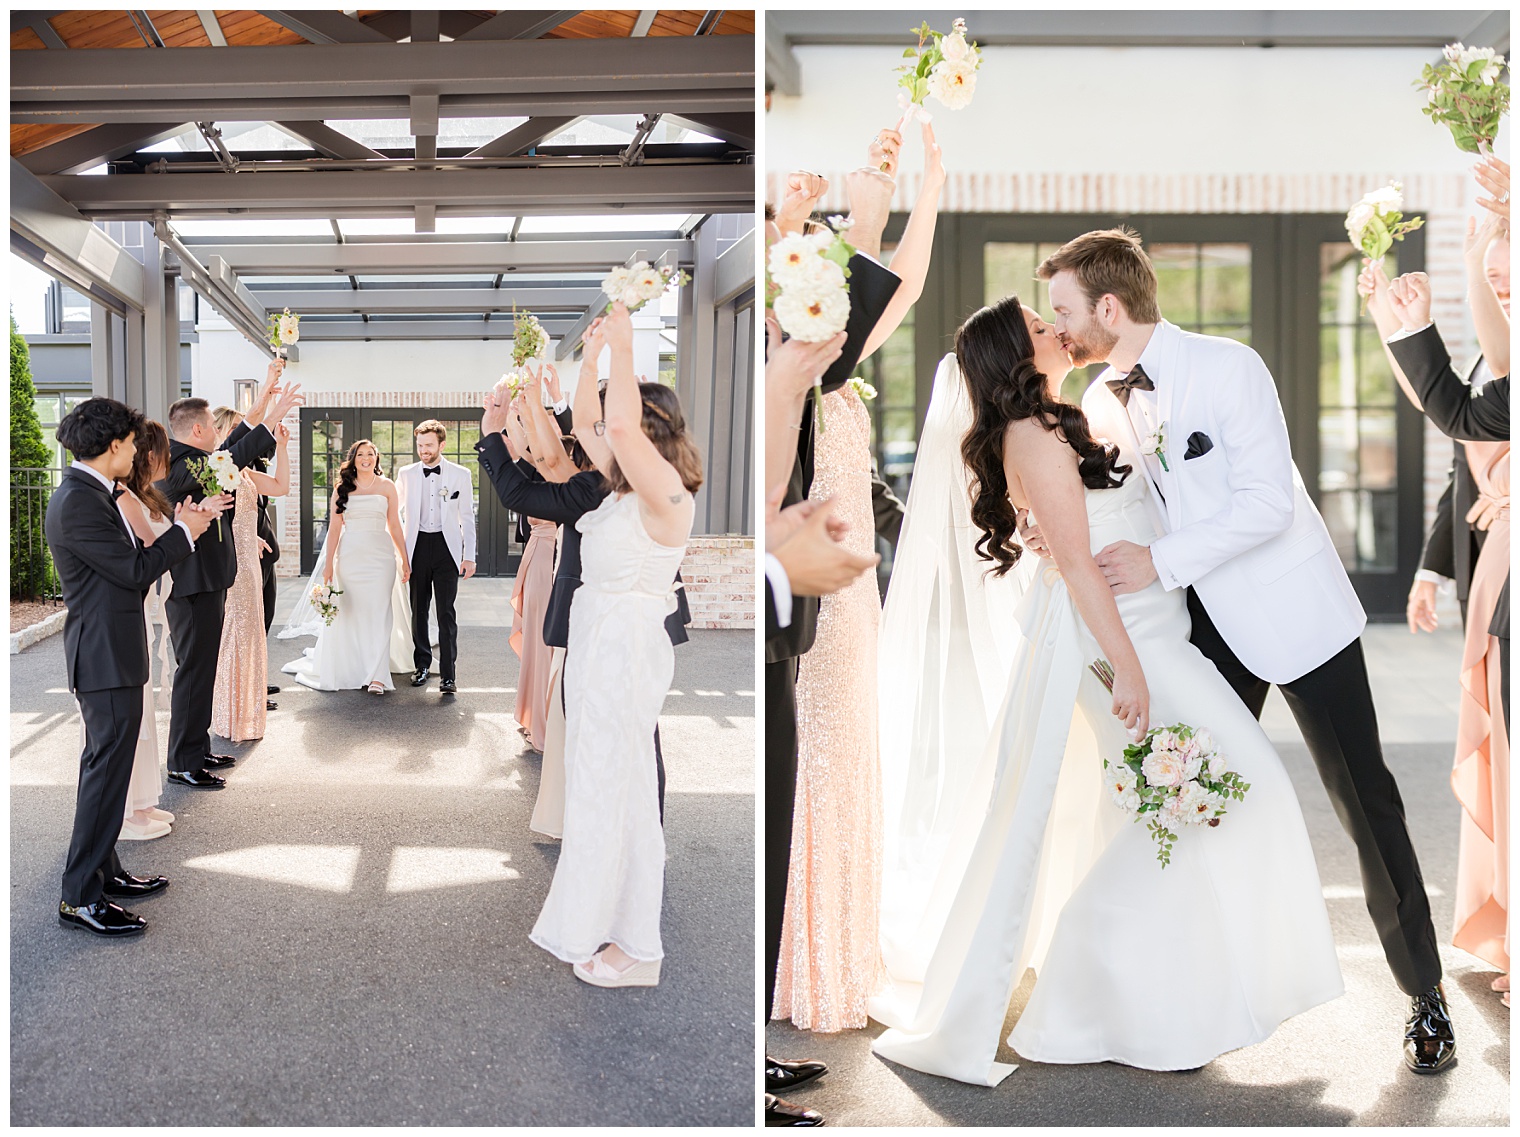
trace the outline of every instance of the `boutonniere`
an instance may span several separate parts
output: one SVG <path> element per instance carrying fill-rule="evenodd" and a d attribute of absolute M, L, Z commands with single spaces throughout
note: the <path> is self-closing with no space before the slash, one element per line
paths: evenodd
<path fill-rule="evenodd" d="M 1158 458 L 1164 472 L 1169 472 L 1169 466 L 1166 454 L 1166 434 L 1169 423 L 1163 422 L 1157 430 L 1147 435 L 1142 445 L 1142 454 L 1147 456 L 1154 455 Z"/>

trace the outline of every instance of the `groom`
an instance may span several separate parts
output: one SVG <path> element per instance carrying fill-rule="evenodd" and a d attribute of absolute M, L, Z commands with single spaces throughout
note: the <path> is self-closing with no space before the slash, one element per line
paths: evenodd
<path fill-rule="evenodd" d="M 1357 846 L 1366 901 L 1397 984 L 1412 998 L 1404 1045 L 1405 1062 L 1416 1073 L 1436 1073 L 1455 1063 L 1454 1033 L 1440 983 L 1442 973 L 1429 906 L 1396 784 L 1384 761 L 1360 637 L 1366 618 L 1338 555 L 1292 461 L 1285 422 L 1272 377 L 1256 352 L 1232 340 L 1188 333 L 1162 319 L 1157 303 L 1157 277 L 1136 233 L 1120 229 L 1087 233 L 1064 245 L 1038 267 L 1048 284 L 1056 331 L 1076 367 L 1103 360 L 1110 366 L 1085 394 L 1082 405 L 1095 434 L 1118 442 L 1123 460 L 1146 478 L 1165 533 L 1149 547 L 1121 541 L 1100 551 L 1097 561 L 1115 594 L 1136 592 L 1159 580 L 1166 590 L 1186 589 L 1194 645 L 1211 660 L 1258 718 L 1271 684 L 1278 685 L 1297 721 L 1342 824 Z"/>
<path fill-rule="evenodd" d="M 447 430 L 438 420 L 430 419 L 415 427 L 414 436 L 420 461 L 402 468 L 397 475 L 405 539 L 411 568 L 409 587 L 413 618 L 414 660 L 413 688 L 423 686 L 429 678 L 432 658 L 428 619 L 430 602 L 435 598 L 438 606 L 441 694 L 453 695 L 456 691 L 457 626 L 455 604 L 460 576 L 468 580 L 475 572 L 476 540 L 473 485 L 469 469 L 440 456 Z"/>

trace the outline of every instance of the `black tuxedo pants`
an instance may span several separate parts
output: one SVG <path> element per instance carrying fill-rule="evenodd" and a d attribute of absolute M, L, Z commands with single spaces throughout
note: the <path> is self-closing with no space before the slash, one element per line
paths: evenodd
<path fill-rule="evenodd" d="M 171 695 L 171 720 L 168 745 L 168 767 L 170 771 L 195 772 L 204 768 L 204 759 L 210 752 L 210 728 L 226 592 L 219 590 L 183 596 L 172 591 L 165 606 L 177 665 Z"/>
<path fill-rule="evenodd" d="M 797 657 L 765 664 L 765 827 L 764 834 L 766 985 L 766 1021 L 771 1017 L 781 943 L 790 862 L 798 753 L 796 706 Z"/>
<path fill-rule="evenodd" d="M 267 637 L 271 629 L 277 595 L 277 583 L 275 569 L 276 561 L 272 559 L 261 562 L 263 592 L 262 599 L 263 603 L 264 623 Z"/>
<path fill-rule="evenodd" d="M 85 731 L 72 835 L 62 879 L 61 900 L 72 906 L 89 905 L 102 898 L 105 879 L 122 871 L 115 849 L 122 825 L 144 704 L 143 687 L 136 686 L 77 693 Z"/>
<path fill-rule="evenodd" d="M 1362 646 L 1359 638 L 1320 666 L 1280 688 L 1306 742 L 1341 824 L 1356 845 L 1366 903 L 1397 984 L 1408 995 L 1424 992 L 1441 980 L 1442 972 L 1429 904 L 1396 782 L 1384 762 Z M 1255 716 L 1260 717 L 1271 684 L 1251 673 L 1223 640 L 1192 588 L 1186 596 L 1192 621 L 1192 643 L 1213 663 Z"/>
<path fill-rule="evenodd" d="M 442 679 L 454 680 L 457 649 L 457 624 L 455 610 L 460 567 L 454 560 L 442 533 L 418 532 L 414 546 L 409 585 L 413 613 L 414 665 L 418 671 L 431 667 L 432 659 L 428 622 L 430 603 L 436 598 L 438 610 L 440 662 L 439 672 Z"/>

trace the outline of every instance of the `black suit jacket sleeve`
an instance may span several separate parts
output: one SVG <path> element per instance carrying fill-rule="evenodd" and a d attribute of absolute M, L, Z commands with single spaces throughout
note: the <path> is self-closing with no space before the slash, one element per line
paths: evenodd
<path fill-rule="evenodd" d="M 132 541 L 132 549 L 128 551 L 123 522 L 114 503 L 102 492 L 99 498 L 107 507 L 97 507 L 93 495 L 80 497 L 89 507 L 73 511 L 67 521 L 56 526 L 48 535 L 49 545 L 66 550 L 105 580 L 117 587 L 145 592 L 169 568 L 191 554 L 191 544 L 183 529 L 177 523 L 147 547 Z"/>
<path fill-rule="evenodd" d="M 572 434 L 573 428 L 573 417 L 571 408 L 568 402 L 564 411 L 556 413 L 554 416 L 562 436 L 568 436 Z"/>
<path fill-rule="evenodd" d="M 872 487 L 872 502 L 875 530 L 878 536 L 885 539 L 895 548 L 899 537 L 905 511 L 905 507 L 880 475 L 873 462 L 871 475 Z"/>
<path fill-rule="evenodd" d="M 503 435 L 490 433 L 477 444 L 482 466 L 505 507 L 520 514 L 564 524 L 571 524 L 600 505 L 606 491 L 600 474 L 593 472 L 578 473 L 563 483 L 530 480 L 510 459 Z"/>
<path fill-rule="evenodd" d="M 1464 441 L 1508 441 L 1510 436 L 1508 375 L 1484 385 L 1476 397 L 1453 368 L 1449 354 L 1434 325 L 1415 334 L 1391 343 L 1389 347 L 1417 395 L 1427 417 L 1447 436 Z"/>
<path fill-rule="evenodd" d="M 1455 491 L 1455 472 L 1454 469 L 1438 501 L 1432 526 L 1427 536 L 1419 567 L 1454 580 L 1456 575 L 1454 546 L 1455 532 L 1453 521 L 1453 502 Z"/>
<path fill-rule="evenodd" d="M 850 311 L 845 329 L 846 341 L 840 355 L 824 374 L 821 385 L 825 394 L 841 388 L 854 373 L 868 339 L 901 284 L 900 278 L 872 258 L 856 252 L 848 263 L 850 275 L 848 281 Z"/>
<path fill-rule="evenodd" d="M 220 448 L 228 451 L 237 465 L 241 468 L 253 465 L 260 459 L 273 455 L 276 444 L 273 434 L 262 424 L 254 428 L 249 428 L 245 422 L 240 422 L 230 433 Z"/>

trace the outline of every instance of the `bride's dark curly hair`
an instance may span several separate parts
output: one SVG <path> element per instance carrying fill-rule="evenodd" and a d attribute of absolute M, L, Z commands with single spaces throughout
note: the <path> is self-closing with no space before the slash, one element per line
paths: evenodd
<path fill-rule="evenodd" d="M 1046 376 L 1034 366 L 1034 347 L 1018 297 L 1009 296 L 972 314 L 958 330 L 954 349 L 973 409 L 973 423 L 961 443 L 962 458 L 973 474 L 971 516 L 982 533 L 975 546 L 978 557 L 995 563 L 989 571 L 1000 577 L 1016 564 L 1023 550 L 1011 540 L 1018 526 L 1004 467 L 1005 434 L 1011 422 L 1032 418 L 1067 442 L 1079 454 L 1079 470 L 1084 486 L 1096 489 L 1118 488 L 1132 468 L 1118 463 L 1118 448 L 1095 441 L 1080 407 L 1049 396 Z"/>
<path fill-rule="evenodd" d="M 345 512 L 348 497 L 356 486 L 357 474 L 356 458 L 360 447 L 369 446 L 375 453 L 375 464 L 374 471 L 377 476 L 381 474 L 381 456 L 377 446 L 369 439 L 361 439 L 353 443 L 340 467 L 336 496 L 335 511 L 340 514 Z"/>

